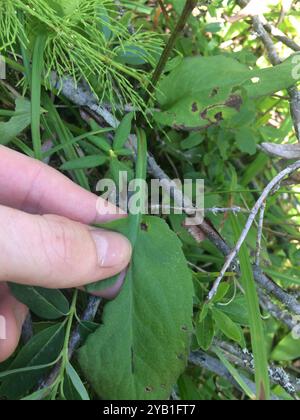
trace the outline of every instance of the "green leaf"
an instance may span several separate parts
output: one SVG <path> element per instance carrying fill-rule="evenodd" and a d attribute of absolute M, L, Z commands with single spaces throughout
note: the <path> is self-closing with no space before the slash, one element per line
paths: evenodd
<path fill-rule="evenodd" d="M 131 131 L 133 117 L 135 113 L 131 112 L 124 117 L 116 131 L 113 144 L 114 150 L 118 149 L 122 149 L 127 141 Z"/>
<path fill-rule="evenodd" d="M 80 396 L 82 400 L 86 401 L 90 400 L 89 396 L 78 374 L 71 364 L 69 362 L 66 367 L 66 372 L 70 379 L 74 387 Z"/>
<path fill-rule="evenodd" d="M 46 329 L 36 335 L 23 347 L 9 367 L 9 371 L 18 369 L 34 367 L 49 363 L 51 361 L 55 361 L 62 350 L 65 334 L 64 324 L 58 324 Z M 8 398 L 14 400 L 24 396 L 27 392 L 31 390 L 44 373 L 45 374 L 50 368 L 45 368 L 45 370 L 34 370 L 23 373 L 17 373 L 10 376 L 2 382 L 0 389 L 0 395 Z"/>
<path fill-rule="evenodd" d="M 215 56 L 187 58 L 166 77 L 160 83 L 157 90 L 157 98 L 162 111 L 154 114 L 155 120 L 162 124 L 185 129 L 199 127 L 205 127 L 214 123 L 218 123 L 221 119 L 229 118 L 237 114 L 244 100 L 242 92 L 246 92 L 251 98 L 255 98 L 271 94 L 295 84 L 293 76 L 293 64 L 291 59 L 276 67 L 264 69 L 252 69 L 232 58 L 219 55 Z"/>
<path fill-rule="evenodd" d="M 247 127 L 240 127 L 235 134 L 236 142 L 238 147 L 241 152 L 246 153 L 250 155 L 254 155 L 256 153 L 257 149 L 257 143 L 251 128 Z"/>
<path fill-rule="evenodd" d="M 230 319 L 226 314 L 219 310 L 214 307 L 212 309 L 212 314 L 213 318 L 215 321 L 217 326 L 222 332 L 225 336 L 243 346 L 244 341 L 243 334 L 241 328 Z"/>
<path fill-rule="evenodd" d="M 268 360 L 266 348 L 266 341 L 263 323 L 261 316 L 258 296 L 247 245 L 244 242 L 239 255 L 242 275 L 241 279 L 245 294 L 249 319 L 252 347 L 254 356 L 255 368 L 255 374 L 257 393 L 257 398 L 265 398 L 268 400 L 270 397 L 270 382 L 268 368 Z M 239 224 L 237 216 L 230 215 L 230 219 L 236 242 L 240 238 L 242 224 Z"/>
<path fill-rule="evenodd" d="M 178 239 L 163 220 L 153 217 L 145 217 L 138 229 L 132 261 L 125 283 L 119 296 L 105 307 L 102 326 L 88 338 L 86 345 L 79 351 L 79 361 L 84 373 L 98 395 L 105 399 L 126 399 L 130 400 L 143 399 L 168 399 L 173 386 L 186 365 L 191 331 L 192 331 L 193 291 L 192 280 Z M 111 229 L 128 234 L 128 224 L 125 219 L 109 225 Z"/>
<path fill-rule="evenodd" d="M 272 360 L 282 362 L 286 361 L 287 362 L 295 360 L 299 358 L 300 358 L 300 338 L 296 339 L 293 337 L 292 333 L 282 339 L 277 345 L 273 351 L 271 356 Z"/>
<path fill-rule="evenodd" d="M 51 390 L 47 388 L 46 389 L 42 389 L 35 392 L 24 398 L 21 399 L 25 401 L 38 400 L 42 400 L 47 397 Z"/>
<path fill-rule="evenodd" d="M 29 101 L 23 98 L 18 98 L 15 102 L 16 107 L 14 114 L 9 121 L 5 122 L 0 122 L 0 144 L 7 145 L 11 141 L 30 125 L 31 119 L 31 105 Z"/>
<path fill-rule="evenodd" d="M 67 161 L 62 165 L 61 165 L 60 169 L 65 171 L 70 170 L 78 170 L 95 168 L 101 166 L 106 163 L 107 159 L 107 157 L 99 155 L 90 155 L 92 156 L 87 156 Z"/>
<path fill-rule="evenodd" d="M 232 321 L 240 325 L 245 326 L 249 326 L 249 319 L 247 311 L 244 309 L 248 306 L 247 305 L 246 299 L 242 296 L 238 296 L 232 302 L 227 305 L 223 305 L 217 304 L 215 306 L 228 316 L 229 316 Z"/>
<path fill-rule="evenodd" d="M 210 311 L 205 318 L 201 321 L 198 324 L 196 328 L 196 335 L 199 346 L 205 351 L 206 351 L 211 347 L 212 343 L 215 333 L 215 329 L 213 320 Z"/>
<path fill-rule="evenodd" d="M 89 284 L 85 286 L 85 290 L 89 293 L 101 292 L 110 288 L 113 287 L 118 280 L 119 279 L 119 275 L 118 275 L 111 277 L 111 278 Z"/>
<path fill-rule="evenodd" d="M 67 315 L 69 311 L 69 303 L 68 301 L 61 291 L 57 290 L 47 289 L 38 287 L 26 286 L 13 283 L 9 284 L 10 289 L 15 297 L 21 302 L 28 306 L 33 313 L 42 318 L 50 320 L 54 320 L 62 317 Z"/>

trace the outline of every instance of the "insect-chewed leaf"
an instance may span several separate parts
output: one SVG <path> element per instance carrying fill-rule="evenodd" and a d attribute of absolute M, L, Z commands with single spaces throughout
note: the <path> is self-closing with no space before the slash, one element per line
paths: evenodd
<path fill-rule="evenodd" d="M 297 81 L 293 76 L 294 65 L 292 58 L 277 66 L 263 69 L 251 69 L 233 58 L 220 55 L 218 56 L 186 58 L 166 77 L 160 83 L 157 90 L 157 98 L 162 110 L 155 112 L 154 116 L 157 122 L 166 125 L 185 130 L 197 127 L 205 127 L 213 123 L 218 123 L 223 120 L 234 116 L 242 108 L 245 94 L 252 98 L 262 97 L 292 86 Z"/>
<path fill-rule="evenodd" d="M 192 327 L 193 293 L 192 280 L 178 239 L 163 220 L 153 217 L 144 218 L 139 230 L 132 263 L 122 290 L 118 298 L 106 305 L 102 325 L 95 333 L 91 335 L 79 353 L 79 362 L 86 376 L 99 396 L 103 398 L 116 400 L 121 399 L 135 400 L 144 399 L 164 399 L 168 398 L 174 385 L 186 364 Z M 126 219 L 110 225 L 111 229 L 125 233 Z"/>

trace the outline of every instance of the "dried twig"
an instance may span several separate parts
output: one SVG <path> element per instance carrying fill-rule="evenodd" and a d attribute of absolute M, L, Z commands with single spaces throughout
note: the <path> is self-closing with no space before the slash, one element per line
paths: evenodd
<path fill-rule="evenodd" d="M 264 218 L 266 206 L 266 202 L 264 202 L 260 210 L 260 214 L 258 228 L 257 240 L 256 253 L 256 265 L 259 266 L 260 266 L 260 258 L 262 247 L 263 230 Z"/>
<path fill-rule="evenodd" d="M 186 2 L 181 15 L 175 28 L 171 35 L 165 48 L 162 54 L 158 64 L 153 74 L 150 86 L 149 86 L 147 95 L 146 102 L 150 99 L 151 95 L 154 91 L 158 82 L 159 81 L 167 63 L 169 58 L 173 51 L 177 38 L 184 28 L 192 12 L 197 4 L 198 0 L 186 0 Z"/>
<path fill-rule="evenodd" d="M 207 354 L 202 351 L 198 351 L 196 352 L 192 352 L 189 359 L 189 362 L 197 366 L 199 366 L 207 370 L 216 374 L 217 375 L 226 379 L 237 389 L 242 392 L 240 387 L 231 375 L 227 369 L 218 359 L 214 358 Z M 256 391 L 256 385 L 246 377 L 242 375 L 240 375 L 244 382 L 255 395 Z M 271 400 L 279 400 L 279 398 L 273 395 Z"/>
<path fill-rule="evenodd" d="M 247 349 L 241 350 L 236 346 L 219 340 L 215 340 L 214 343 L 217 347 L 222 349 L 226 354 L 228 360 L 242 368 L 245 368 L 248 372 L 253 373 L 255 369 L 254 357 Z M 277 384 L 283 387 L 287 393 L 294 397 L 296 393 L 299 389 L 299 385 L 297 379 L 288 374 L 283 368 L 279 368 L 274 365 L 269 365 L 269 375 L 271 380 L 273 384 Z"/>
<path fill-rule="evenodd" d="M 268 185 L 264 190 L 260 197 L 251 211 L 251 212 L 244 229 L 235 247 L 228 256 L 226 261 L 218 277 L 215 282 L 213 287 L 209 295 L 209 300 L 211 301 L 217 292 L 219 286 L 225 274 L 233 262 L 237 257 L 240 250 L 251 228 L 256 217 L 262 206 L 268 197 L 281 182 L 288 176 L 299 169 L 300 169 L 300 161 L 297 162 L 289 166 L 278 174 Z"/>
<path fill-rule="evenodd" d="M 278 304 L 274 303 L 266 293 L 262 287 L 258 287 L 258 291 L 260 299 L 260 303 L 263 309 L 267 312 L 275 319 L 278 321 L 280 321 L 288 327 L 290 331 L 297 327 L 298 323 L 289 312 L 281 308 Z"/>

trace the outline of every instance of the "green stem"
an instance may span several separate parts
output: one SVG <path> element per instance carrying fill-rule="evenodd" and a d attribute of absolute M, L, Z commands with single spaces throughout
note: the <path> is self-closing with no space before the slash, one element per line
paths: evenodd
<path fill-rule="evenodd" d="M 37 37 L 35 42 L 33 54 L 32 70 L 31 79 L 31 125 L 32 139 L 33 147 L 36 159 L 42 160 L 42 144 L 40 127 L 41 109 L 41 98 L 42 80 L 42 76 L 44 60 L 44 52 L 46 41 L 46 37 L 43 35 Z"/>
<path fill-rule="evenodd" d="M 148 89 L 147 97 L 146 101 L 148 102 L 151 96 L 155 89 L 157 84 L 160 79 L 161 75 L 162 75 L 167 63 L 176 43 L 176 41 L 179 35 L 183 30 L 192 12 L 196 6 L 198 2 L 197 0 L 186 0 L 186 3 L 178 22 L 173 32 L 170 37 L 168 42 L 162 54 L 158 64 L 152 77 L 151 83 Z"/>
<path fill-rule="evenodd" d="M 141 129 L 137 129 L 137 143 L 138 149 L 137 153 L 136 174 L 136 179 L 138 180 L 145 181 L 147 172 L 147 142 L 145 132 Z M 142 209 L 138 214 L 131 214 L 129 224 L 130 222 L 130 230 L 131 234 L 129 239 L 134 247 L 139 230 L 139 226 L 141 222 L 142 218 Z M 145 201 L 145 197 L 144 195 L 145 191 L 143 191 L 141 186 L 140 196 L 141 198 L 141 207 Z"/>
<path fill-rule="evenodd" d="M 63 347 L 61 355 L 61 361 L 58 375 L 55 381 L 52 386 L 52 396 L 54 400 L 60 387 L 62 394 L 63 391 L 64 378 L 66 367 L 69 362 L 69 346 L 74 318 L 76 317 L 76 307 L 78 295 L 78 290 L 75 290 L 72 301 L 71 306 L 67 320 L 66 329 L 66 333 Z"/>

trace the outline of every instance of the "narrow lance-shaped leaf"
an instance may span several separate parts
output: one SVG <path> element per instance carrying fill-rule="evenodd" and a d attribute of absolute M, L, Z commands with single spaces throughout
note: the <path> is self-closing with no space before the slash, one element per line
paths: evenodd
<path fill-rule="evenodd" d="M 30 310 L 40 317 L 45 319 L 52 320 L 60 318 L 67 315 L 69 311 L 69 305 L 68 301 L 61 291 L 36 287 L 20 285 L 14 283 L 10 283 L 9 287 L 16 298 L 30 308 Z"/>

